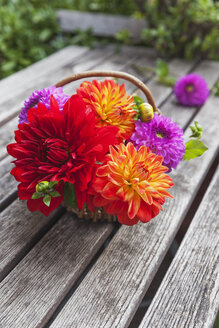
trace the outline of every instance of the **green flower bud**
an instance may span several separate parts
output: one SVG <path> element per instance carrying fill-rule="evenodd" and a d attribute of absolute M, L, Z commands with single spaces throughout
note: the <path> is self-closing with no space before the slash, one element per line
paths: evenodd
<path fill-rule="evenodd" d="M 153 107 L 148 103 L 141 103 L 143 104 L 139 105 L 139 117 L 142 122 L 150 122 L 152 118 L 153 120 L 154 114 Z"/>
<path fill-rule="evenodd" d="M 51 202 L 52 198 L 60 197 L 61 196 L 59 192 L 56 190 L 56 186 L 58 183 L 58 181 L 49 181 L 51 182 L 46 181 L 42 181 L 36 185 L 36 192 L 33 193 L 32 198 L 33 199 L 38 199 L 43 197 L 43 203 L 47 206 L 49 207 Z"/>
<path fill-rule="evenodd" d="M 45 193 L 49 188 L 49 182 L 47 181 L 44 181 L 40 182 L 40 183 L 36 185 L 36 191 L 39 192 Z"/>
<path fill-rule="evenodd" d="M 190 126 L 190 127 L 192 134 L 190 137 L 191 138 L 195 138 L 200 139 L 202 135 L 202 128 L 200 124 L 196 121 L 195 120 L 194 126 Z"/>

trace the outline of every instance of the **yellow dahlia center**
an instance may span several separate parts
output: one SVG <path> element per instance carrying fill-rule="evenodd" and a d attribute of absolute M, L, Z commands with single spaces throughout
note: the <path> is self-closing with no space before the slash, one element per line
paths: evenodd
<path fill-rule="evenodd" d="M 192 84 L 188 84 L 186 87 L 186 89 L 188 92 L 192 92 L 194 90 L 194 86 Z"/>
<path fill-rule="evenodd" d="M 163 134 L 159 132 L 157 132 L 156 135 L 157 137 L 162 138 L 163 138 Z"/>

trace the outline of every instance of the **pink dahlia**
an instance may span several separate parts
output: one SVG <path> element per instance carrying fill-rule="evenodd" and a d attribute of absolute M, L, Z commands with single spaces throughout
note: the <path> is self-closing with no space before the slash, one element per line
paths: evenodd
<path fill-rule="evenodd" d="M 182 105 L 189 106 L 200 106 L 205 103 L 205 102 L 209 95 L 209 90 L 206 82 L 204 78 L 198 74 L 196 74 L 192 73 L 179 78 L 174 87 L 174 92 L 177 99 Z"/>
<path fill-rule="evenodd" d="M 154 114 L 154 118 L 148 123 L 145 123 L 139 120 L 135 124 L 135 131 L 131 137 L 130 140 L 138 150 L 142 145 L 150 148 L 152 152 L 163 157 L 163 165 L 168 167 L 170 172 L 172 168 L 176 169 L 178 163 L 182 160 L 185 149 L 183 134 L 183 130 L 174 122 L 170 118 L 160 115 Z"/>

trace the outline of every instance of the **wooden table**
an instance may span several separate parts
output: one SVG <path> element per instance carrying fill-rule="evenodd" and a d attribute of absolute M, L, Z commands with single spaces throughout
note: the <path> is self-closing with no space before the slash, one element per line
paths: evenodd
<path fill-rule="evenodd" d="M 5 79 L 0 82 L 0 160 L 0 207 L 1 211 L 0 226 L 0 295 L 1 299 L 0 312 L 0 328 L 64 327 L 95 328 L 130 327 L 176 328 L 212 327 L 215 319 L 219 303 L 218 272 L 218 235 L 217 199 L 218 173 L 215 165 L 219 134 L 218 121 L 219 98 L 211 96 L 202 108 L 186 108 L 176 104 L 171 88 L 157 83 L 153 78 L 153 74 L 142 69 L 145 65 L 155 67 L 156 57 L 153 51 L 140 48 L 124 47 L 119 54 L 115 54 L 111 45 L 103 49 L 90 49 L 79 47 L 69 47 Z M 175 184 L 173 189 L 174 199 L 166 202 L 163 213 L 147 224 L 139 224 L 132 227 L 103 223 L 97 224 L 79 221 L 60 208 L 47 218 L 38 213 L 29 213 L 24 202 L 17 199 L 16 182 L 9 172 L 12 167 L 11 158 L 6 154 L 5 146 L 12 141 L 17 122 L 17 115 L 24 100 L 33 90 L 48 86 L 73 73 L 94 68 L 120 70 L 132 73 L 147 83 L 164 115 L 172 117 L 186 130 L 186 137 L 190 135 L 189 124 L 196 119 L 204 128 L 204 141 L 210 149 L 200 159 L 181 163 L 178 170 L 172 174 Z M 191 62 L 174 59 L 169 62 L 171 71 L 177 76 L 193 71 L 202 74 L 211 88 L 218 78 L 219 63 L 211 61 Z M 168 263 L 167 273 L 162 276 L 165 255 L 176 245 L 175 235 L 180 236 L 182 241 L 171 263 Z M 158 288 L 152 294 L 153 299 L 147 311 L 143 306 L 146 302 L 148 291 Z M 75 92 L 76 84 L 66 86 L 65 91 L 71 93 Z M 131 93 L 135 91 L 133 85 L 127 84 L 127 90 Z M 158 276 L 162 277 L 157 285 Z"/>

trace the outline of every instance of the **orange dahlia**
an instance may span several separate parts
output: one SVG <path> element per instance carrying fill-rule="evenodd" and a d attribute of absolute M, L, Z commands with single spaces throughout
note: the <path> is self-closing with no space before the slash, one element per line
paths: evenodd
<path fill-rule="evenodd" d="M 166 197 L 174 197 L 166 190 L 174 185 L 172 180 L 165 172 L 169 169 L 162 165 L 163 157 L 155 154 L 151 153 L 150 149 L 145 146 L 141 146 L 137 151 L 131 142 L 126 145 L 122 144 L 110 147 L 110 152 L 106 157 L 106 162 L 96 170 L 96 177 L 92 184 L 88 201 L 88 206 L 91 211 L 95 207 L 104 207 L 105 211 L 109 214 L 117 215 L 119 222 L 124 224 L 131 225 L 135 224 L 139 221 L 146 222 L 158 215 L 159 211 L 163 209 L 161 205 L 165 202 Z"/>
<path fill-rule="evenodd" d="M 97 126 L 104 126 L 111 125 L 115 126 L 119 128 L 118 136 L 120 139 L 128 139 L 133 133 L 135 128 L 134 119 L 133 119 L 137 112 L 133 109 L 134 105 L 134 97 L 127 95 L 124 84 L 120 86 L 112 80 L 106 80 L 102 82 L 101 81 L 93 80 L 91 83 L 86 81 L 82 83 L 79 89 L 77 89 L 77 94 L 82 97 L 87 106 L 92 109 L 95 113 Z"/>

